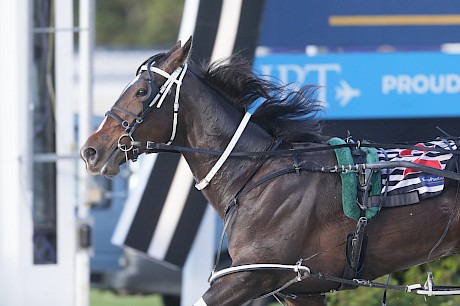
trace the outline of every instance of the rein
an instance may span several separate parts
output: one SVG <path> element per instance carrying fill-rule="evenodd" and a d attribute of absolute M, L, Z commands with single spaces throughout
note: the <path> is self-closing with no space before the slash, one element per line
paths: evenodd
<path fill-rule="evenodd" d="M 367 169 L 375 170 L 395 168 L 400 167 L 404 167 L 413 169 L 444 177 L 455 180 L 460 181 L 460 173 L 442 170 L 408 161 L 381 161 L 383 162 L 358 164 L 345 166 L 322 166 L 318 165 L 315 167 L 297 167 L 285 169 L 270 175 L 274 177 L 296 171 L 326 172 L 330 173 L 347 172 L 356 172 Z M 310 148 L 265 151 L 247 152 L 232 152 L 227 155 L 230 157 L 266 156 L 295 155 L 300 153 L 304 153 L 326 151 L 341 148 L 379 147 L 386 148 L 395 148 L 396 145 L 377 143 L 344 143 L 346 144 L 332 145 Z M 132 141 L 131 146 L 137 148 L 144 147 L 148 153 L 168 152 L 177 153 L 189 152 L 220 156 L 222 155 L 222 151 L 217 151 L 198 149 L 187 147 L 161 144 L 148 141 L 146 142 L 138 142 Z M 455 155 L 460 156 L 460 150 L 448 150 L 440 148 L 424 148 L 425 151 L 448 153 Z M 420 150 L 420 147 L 409 145 L 397 145 L 401 148 L 408 149 Z"/>
<path fill-rule="evenodd" d="M 269 151 L 256 151 L 234 152 L 230 153 L 230 157 L 266 156 L 287 155 L 291 155 L 301 153 L 325 151 L 341 148 L 377 147 L 386 149 L 397 148 L 420 150 L 419 146 L 403 144 L 392 144 L 360 142 L 356 143 L 348 143 L 336 145 L 330 145 L 312 148 L 292 149 Z M 219 156 L 224 152 L 220 151 L 210 150 L 171 145 L 167 145 L 150 141 L 132 141 L 131 145 L 137 148 L 142 148 L 148 153 L 168 152 L 173 153 L 177 153 L 188 152 Z M 450 150 L 439 148 L 425 148 L 424 146 L 423 150 L 432 152 L 447 153 L 460 156 L 460 150 Z M 454 140 L 459 138 L 450 138 Z"/>

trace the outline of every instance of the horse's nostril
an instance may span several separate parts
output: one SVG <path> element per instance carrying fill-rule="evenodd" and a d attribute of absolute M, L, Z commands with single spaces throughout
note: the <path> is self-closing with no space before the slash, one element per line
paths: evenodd
<path fill-rule="evenodd" d="M 97 151 L 92 147 L 87 147 L 82 150 L 82 156 L 85 161 L 94 163 L 96 161 L 97 157 Z"/>

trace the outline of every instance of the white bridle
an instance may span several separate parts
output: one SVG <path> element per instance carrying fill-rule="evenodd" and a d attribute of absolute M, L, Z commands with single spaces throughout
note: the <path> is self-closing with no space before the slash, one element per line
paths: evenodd
<path fill-rule="evenodd" d="M 173 115 L 172 132 L 169 141 L 165 144 L 170 145 L 175 138 L 177 127 L 178 120 L 179 102 L 180 89 L 182 84 L 182 82 L 188 68 L 188 64 L 186 62 L 184 65 L 179 67 L 170 74 L 156 67 L 151 66 L 149 70 L 160 75 L 161 75 L 167 79 L 160 89 L 159 93 L 155 97 L 149 105 L 149 108 L 153 107 L 156 103 L 156 108 L 160 108 L 167 95 L 170 91 L 173 84 L 176 84 L 176 92 L 173 107 L 174 114 Z M 143 65 L 139 71 L 148 71 L 147 65 Z"/>

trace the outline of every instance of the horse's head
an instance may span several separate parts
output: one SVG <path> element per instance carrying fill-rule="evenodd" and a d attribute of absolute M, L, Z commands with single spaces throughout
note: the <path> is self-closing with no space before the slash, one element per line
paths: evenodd
<path fill-rule="evenodd" d="M 108 112 L 97 130 L 90 136 L 82 147 L 80 153 L 89 173 L 95 175 L 113 176 L 119 172 L 119 166 L 129 159 L 136 159 L 138 154 L 142 153 L 133 147 L 133 141 L 151 141 L 161 143 L 170 143 L 174 138 L 176 129 L 179 92 L 181 82 L 187 70 L 186 62 L 191 48 L 191 37 L 182 47 L 179 41 L 171 50 L 166 53 L 157 54 L 144 62 L 138 70 L 134 79 L 125 89 L 112 107 Z"/>

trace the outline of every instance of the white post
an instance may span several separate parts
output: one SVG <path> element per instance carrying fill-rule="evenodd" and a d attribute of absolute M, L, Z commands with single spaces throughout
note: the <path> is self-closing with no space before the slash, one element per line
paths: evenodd
<path fill-rule="evenodd" d="M 0 302 L 4 306 L 27 305 L 42 306 L 53 305 L 77 305 L 81 293 L 76 290 L 78 285 L 88 287 L 88 283 L 75 283 L 76 224 L 75 219 L 75 178 L 74 161 L 59 158 L 56 165 L 57 173 L 57 264 L 33 265 L 33 224 L 32 215 L 33 205 L 32 166 L 33 160 L 31 136 L 31 114 L 33 107 L 31 92 L 33 85 L 31 78 L 34 68 L 32 61 L 32 0 L 3 1 L 0 5 L 0 108 L 4 110 L 2 122 L 6 128 L 0 140 L 8 146 L 8 150 L 0 150 Z M 74 153 L 73 118 L 71 102 L 73 81 L 73 8 L 73 0 L 61 0 L 55 2 L 55 23 L 57 30 L 51 35 L 55 35 L 56 117 L 56 154 L 68 156 Z"/>
<path fill-rule="evenodd" d="M 79 82 L 80 88 L 79 93 L 79 122 L 78 126 L 79 132 L 79 147 L 84 143 L 91 133 L 93 129 L 93 61 L 95 6 L 95 0 L 79 0 L 79 26 L 80 30 L 79 35 Z M 78 294 L 76 300 L 76 306 L 85 306 L 89 305 L 89 276 L 90 272 L 89 261 L 89 250 L 83 249 L 77 249 L 76 262 L 77 267 L 76 276 Z M 88 183 L 89 177 L 82 162 L 79 163 L 79 196 L 77 214 L 81 223 L 89 223 L 88 217 L 87 198 Z"/>
<path fill-rule="evenodd" d="M 95 0 L 79 0 L 79 26 L 80 30 L 79 35 L 79 80 L 80 84 L 79 105 L 79 140 L 80 144 L 83 144 L 93 131 L 93 126 L 92 122 L 93 118 L 93 59 L 94 37 Z"/>
<path fill-rule="evenodd" d="M 53 271 L 52 286 L 59 289 L 59 293 L 53 298 L 54 304 L 61 305 L 86 306 L 90 303 L 81 303 L 80 300 L 87 301 L 89 280 L 77 278 L 82 271 L 89 273 L 86 268 L 78 259 L 77 247 L 78 237 L 75 209 L 77 202 L 75 198 L 76 191 L 75 182 L 76 172 L 74 159 L 60 158 L 58 156 L 72 156 L 75 152 L 75 147 L 73 109 L 70 99 L 73 95 L 74 77 L 74 55 L 73 30 L 74 26 L 73 9 L 73 0 L 60 0 L 55 2 L 55 46 L 56 112 L 56 152 L 57 158 L 56 162 L 57 178 L 56 182 L 57 202 L 57 263 Z"/>
<path fill-rule="evenodd" d="M 27 302 L 32 290 L 27 274 L 33 267 L 32 232 L 32 187 L 29 183 L 31 157 L 29 153 L 28 134 L 28 125 L 29 121 L 28 112 L 30 101 L 29 89 L 30 85 L 29 72 L 31 68 L 31 8 L 29 0 L 16 0 L 14 1 L 2 1 L 0 5 L 0 105 L 2 111 L 2 124 L 4 128 L 1 136 L 1 142 L 8 148 L 0 150 L 0 275 L 0 294 L 1 304 L 6 306 L 23 305 L 32 305 Z"/>
<path fill-rule="evenodd" d="M 203 294 L 209 287 L 208 281 L 214 260 L 215 250 L 214 244 L 215 240 L 217 214 L 209 204 L 208 206 L 198 232 L 196 236 L 191 250 L 187 258 L 182 274 L 181 302 L 181 306 L 189 306 L 198 301 Z"/>

